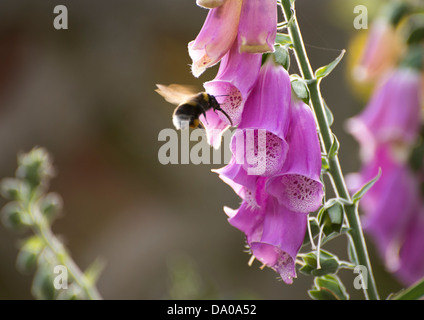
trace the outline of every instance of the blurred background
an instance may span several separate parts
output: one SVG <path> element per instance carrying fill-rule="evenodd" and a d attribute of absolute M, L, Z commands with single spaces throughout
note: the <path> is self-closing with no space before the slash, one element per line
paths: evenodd
<path fill-rule="evenodd" d="M 171 116 L 173 107 L 154 92 L 156 83 L 175 83 L 196 85 L 201 90 L 203 82 L 213 79 L 218 67 L 211 68 L 196 80 L 190 73 L 187 43 L 195 38 L 208 12 L 196 6 L 194 0 L 166 0 L 158 1 L 136 0 L 63 0 L 59 1 L 1 0 L 0 9 L 0 177 L 13 176 L 16 168 L 16 155 L 37 146 L 45 147 L 52 155 L 57 174 L 49 189 L 62 195 L 64 202 L 63 216 L 53 224 L 53 231 L 61 236 L 77 264 L 83 269 L 98 257 L 107 263 L 97 285 L 104 299 L 249 299 L 309 299 L 306 291 L 312 287 L 313 278 L 300 274 L 291 287 L 277 280 L 277 274 L 269 269 L 259 270 L 259 263 L 248 266 L 249 255 L 244 252 L 244 234 L 229 225 L 222 209 L 224 205 L 237 209 L 240 200 L 210 169 L 221 167 L 210 165 L 160 165 L 157 152 L 162 144 L 157 138 L 160 130 L 172 127 Z M 348 49 L 347 58 L 322 84 L 323 94 L 335 117 L 333 128 L 341 143 L 341 162 L 345 174 L 359 169 L 358 146 L 342 127 L 346 119 L 358 113 L 365 103 L 353 94 L 347 74 L 350 40 L 360 32 L 353 27 L 353 8 L 360 4 L 367 5 L 371 19 L 376 1 L 340 0 L 297 0 L 296 4 L 299 20 L 312 64 L 316 68 L 333 60 L 344 48 Z M 17 234 L 0 225 L 0 299 L 32 299 L 30 290 L 33 274 L 23 275 L 15 269 L 18 241 L 29 234 Z M 369 245 L 382 298 L 401 287 L 384 269 L 370 243 Z M 53 26 L 55 5 L 66 5 L 69 15 L 69 30 L 56 30 Z M 354 273 L 343 270 L 339 273 L 353 299 L 361 299 L 363 293 L 353 288 Z M 345 238 L 341 236 L 324 247 L 347 260 Z M 293 59 L 293 71 L 297 72 Z"/>

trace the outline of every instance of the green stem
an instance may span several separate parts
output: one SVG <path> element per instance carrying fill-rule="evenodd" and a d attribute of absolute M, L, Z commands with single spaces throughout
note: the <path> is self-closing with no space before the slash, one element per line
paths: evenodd
<path fill-rule="evenodd" d="M 316 117 L 324 149 L 323 151 L 327 154 L 333 143 L 333 134 L 327 121 L 325 109 L 320 90 L 318 81 L 315 77 L 307 55 L 298 23 L 295 14 L 294 7 L 290 0 L 281 0 L 281 4 L 285 17 L 286 21 L 290 21 L 288 29 L 293 45 L 296 58 L 300 69 L 305 80 L 307 80 L 309 90 L 312 104 Z M 344 205 L 346 216 L 350 229 L 350 237 L 356 256 L 358 264 L 365 266 L 368 274 L 368 288 L 363 289 L 366 299 L 378 300 L 379 298 L 363 233 L 357 207 L 353 205 Z M 346 185 L 338 157 L 339 156 L 335 155 L 329 158 L 329 172 L 332 178 L 333 185 L 337 196 L 351 203 L 351 198 Z"/>
<path fill-rule="evenodd" d="M 66 267 L 71 277 L 75 282 L 85 293 L 88 299 L 93 300 L 101 300 L 101 297 L 95 286 L 88 282 L 85 276 L 66 251 L 62 244 L 52 232 L 41 213 L 36 209 L 32 209 L 37 207 L 32 205 L 32 201 L 29 202 L 27 210 L 31 218 L 34 232 L 43 240 L 45 244 L 52 252 L 55 256 L 58 262 Z"/>

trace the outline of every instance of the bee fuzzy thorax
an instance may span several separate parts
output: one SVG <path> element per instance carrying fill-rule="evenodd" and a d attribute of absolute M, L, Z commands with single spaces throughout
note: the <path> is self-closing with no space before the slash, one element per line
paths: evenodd
<path fill-rule="evenodd" d="M 177 130 L 182 130 L 188 128 L 188 127 L 193 128 L 203 127 L 199 119 L 202 114 L 206 120 L 206 111 L 211 109 L 220 111 L 226 116 L 231 124 L 233 123 L 227 113 L 223 110 L 221 108 L 215 97 L 205 92 L 201 92 L 194 94 L 190 94 L 184 86 L 174 85 L 167 86 L 157 85 L 159 87 L 156 91 L 168 101 L 177 105 L 172 118 L 173 123 Z"/>

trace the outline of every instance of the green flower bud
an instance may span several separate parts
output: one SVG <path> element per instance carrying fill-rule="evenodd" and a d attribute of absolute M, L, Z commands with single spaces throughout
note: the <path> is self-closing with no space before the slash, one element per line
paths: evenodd
<path fill-rule="evenodd" d="M 51 271 L 45 266 L 40 266 L 35 275 L 33 281 L 32 285 L 31 292 L 35 298 L 42 300 L 51 300 L 55 299 L 56 291 L 53 284 L 54 279 Z"/>
<path fill-rule="evenodd" d="M 37 236 L 32 236 L 24 241 L 18 254 L 16 263 L 17 269 L 23 273 L 29 273 L 33 272 L 37 264 L 38 258 L 41 252 L 44 248 L 44 242 Z"/>
<path fill-rule="evenodd" d="M 41 213 L 46 217 L 48 221 L 52 221 L 57 214 L 62 210 L 63 204 L 62 198 L 61 198 L 59 194 L 55 193 L 50 193 L 41 199 L 39 205 Z"/>
<path fill-rule="evenodd" d="M 16 174 L 17 177 L 23 179 L 29 184 L 32 189 L 42 184 L 47 183 L 48 179 L 52 177 L 54 173 L 51 160 L 49 155 L 45 149 L 41 148 L 35 148 L 29 152 L 25 154 L 19 155 L 18 160 L 18 168 Z"/>
<path fill-rule="evenodd" d="M 24 200 L 28 198 L 29 194 L 29 187 L 26 183 L 19 179 L 13 178 L 6 178 L 1 181 L 0 188 L 0 192 L 3 197 L 9 200 L 16 201 Z"/>
<path fill-rule="evenodd" d="M 3 224 L 7 227 L 14 230 L 21 230 L 31 224 L 30 218 L 26 212 L 24 212 L 18 202 L 12 202 L 5 205 L 1 211 Z"/>

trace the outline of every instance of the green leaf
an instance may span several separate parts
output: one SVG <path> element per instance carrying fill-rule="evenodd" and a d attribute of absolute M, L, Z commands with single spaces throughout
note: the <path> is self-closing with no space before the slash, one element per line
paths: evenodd
<path fill-rule="evenodd" d="M 392 300 L 416 300 L 420 299 L 424 297 L 424 278 L 419 281 L 410 287 L 406 289 L 405 289 L 391 297 Z"/>
<path fill-rule="evenodd" d="M 311 298 L 315 300 L 338 300 L 336 296 L 330 291 L 324 288 L 320 290 L 309 290 L 308 293 Z"/>
<path fill-rule="evenodd" d="M 304 260 L 305 265 L 300 268 L 299 271 L 305 274 L 316 276 L 322 276 L 328 274 L 332 274 L 337 272 L 339 268 L 340 263 L 337 257 L 330 253 L 324 250 L 320 250 L 320 268 L 318 268 L 317 257 L 316 252 L 311 252 L 306 254 L 302 256 L 303 262 Z"/>
<path fill-rule="evenodd" d="M 297 78 L 291 81 L 291 83 L 292 89 L 296 96 L 300 99 L 307 104 L 309 103 L 309 97 L 310 99 L 309 92 L 307 85 L 304 80 L 300 78 Z"/>
<path fill-rule="evenodd" d="M 341 54 L 332 62 L 331 63 L 316 70 L 315 74 L 315 78 L 319 80 L 320 79 L 327 77 L 335 68 L 340 62 L 342 59 L 346 51 L 344 50 L 342 50 Z"/>
<path fill-rule="evenodd" d="M 292 42 L 290 36 L 288 34 L 278 33 L 277 33 L 275 42 L 283 46 L 285 46 L 287 47 L 292 45 Z"/>
<path fill-rule="evenodd" d="M 333 142 L 330 149 L 328 153 L 328 157 L 329 159 L 334 157 L 337 156 L 340 146 L 340 144 L 336 136 L 333 133 Z"/>
<path fill-rule="evenodd" d="M 323 100 L 325 111 L 325 113 L 328 125 L 330 126 L 328 127 L 331 127 L 334 121 L 334 117 L 331 111 L 325 101 L 326 100 Z"/>
<path fill-rule="evenodd" d="M 353 195 L 352 200 L 355 205 L 364 195 L 365 195 L 368 190 L 370 190 L 373 185 L 377 182 L 381 175 L 381 168 L 379 168 L 379 171 L 376 177 L 367 183 L 358 191 Z"/>
<path fill-rule="evenodd" d="M 314 284 L 314 288 L 308 292 L 311 298 L 318 300 L 348 300 L 349 296 L 344 286 L 338 277 L 334 275 L 327 275 L 315 278 Z"/>
<path fill-rule="evenodd" d="M 276 63 L 281 65 L 287 70 L 289 69 L 290 65 L 290 56 L 287 48 L 281 45 L 277 44 L 274 47 L 275 50 L 274 53 L 272 53 L 274 60 Z"/>
<path fill-rule="evenodd" d="M 327 157 L 326 155 L 322 155 L 321 160 L 321 170 L 325 172 L 326 171 L 328 171 L 330 166 L 329 167 L 329 162 Z"/>
<path fill-rule="evenodd" d="M 334 232 L 340 233 L 343 224 L 344 216 L 344 212 L 343 207 L 341 203 L 337 201 L 333 201 L 330 206 L 324 206 L 322 210 L 320 210 L 318 216 L 317 216 L 320 226 L 324 226 L 323 230 L 325 235 L 327 236 Z"/>

